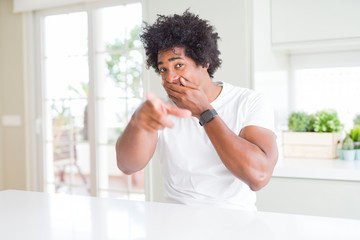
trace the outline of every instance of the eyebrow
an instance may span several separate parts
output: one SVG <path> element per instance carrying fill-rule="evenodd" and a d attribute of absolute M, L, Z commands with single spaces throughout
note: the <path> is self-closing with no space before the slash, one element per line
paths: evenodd
<path fill-rule="evenodd" d="M 184 59 L 180 57 L 174 57 L 167 60 L 170 62 L 178 59 Z M 163 64 L 162 60 L 161 62 L 160 60 L 157 65 L 159 66 L 159 65 Z"/>

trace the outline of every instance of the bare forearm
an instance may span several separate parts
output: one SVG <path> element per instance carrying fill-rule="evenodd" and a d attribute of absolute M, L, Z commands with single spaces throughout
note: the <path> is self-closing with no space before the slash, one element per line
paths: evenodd
<path fill-rule="evenodd" d="M 267 151 L 267 153 L 257 145 L 245 138 L 237 135 L 231 131 L 221 119 L 218 115 L 214 120 L 204 125 L 206 131 L 219 156 L 227 168 L 237 177 L 249 185 L 252 190 L 258 190 L 267 184 L 271 177 L 274 165 L 275 165 L 277 157 L 277 151 Z M 276 145 L 271 147 L 276 149 Z"/>
<path fill-rule="evenodd" d="M 122 134 L 117 141 L 116 145 L 117 163 L 120 170 L 127 174 L 131 174 L 144 168 L 151 158 L 154 152 L 156 147 L 157 135 L 157 131 L 149 132 L 139 128 L 135 126 L 134 121 L 130 121 L 130 122 Z"/>

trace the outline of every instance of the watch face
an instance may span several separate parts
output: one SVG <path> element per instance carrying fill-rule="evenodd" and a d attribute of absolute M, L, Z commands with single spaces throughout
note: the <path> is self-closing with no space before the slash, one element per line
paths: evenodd
<path fill-rule="evenodd" d="M 215 109 L 211 109 L 213 110 L 207 110 L 201 114 L 199 121 L 199 123 L 202 127 L 204 123 L 208 123 L 209 122 L 213 119 L 214 119 L 214 116 L 217 115 L 217 111 L 216 113 Z"/>
<path fill-rule="evenodd" d="M 206 110 L 208 111 L 205 111 L 202 115 L 203 118 L 205 123 L 206 123 L 211 120 L 214 116 L 212 112 L 210 110 Z"/>

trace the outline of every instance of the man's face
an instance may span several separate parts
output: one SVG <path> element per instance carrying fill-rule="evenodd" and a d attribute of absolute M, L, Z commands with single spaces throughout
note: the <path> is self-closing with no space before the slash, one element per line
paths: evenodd
<path fill-rule="evenodd" d="M 185 56 L 185 49 L 182 47 L 175 47 L 169 50 L 160 51 L 158 55 L 158 68 L 160 72 L 162 79 L 162 84 L 166 91 L 166 84 L 176 84 L 180 85 L 180 76 L 186 80 L 191 82 L 196 85 L 201 86 L 203 77 L 208 76 L 207 69 L 199 65 L 197 66 L 193 59 L 189 58 L 190 57 Z"/>

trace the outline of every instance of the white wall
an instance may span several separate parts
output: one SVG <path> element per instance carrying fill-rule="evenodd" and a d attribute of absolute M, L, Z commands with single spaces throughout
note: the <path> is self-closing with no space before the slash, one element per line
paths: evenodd
<path fill-rule="evenodd" d="M 215 0 L 196 0 L 198 1 L 189 0 L 177 1 L 151 0 L 146 1 L 145 12 L 146 20 L 150 23 L 154 22 L 158 14 L 166 15 L 175 13 L 180 14 L 190 7 L 190 11 L 197 14 L 202 18 L 209 20 L 219 34 L 220 38 L 219 47 L 221 54 L 221 58 L 223 62 L 221 68 L 214 74 L 214 81 L 225 81 L 238 86 L 247 87 L 251 87 L 251 82 L 250 78 L 251 72 L 251 51 L 249 39 L 250 36 L 247 31 L 249 31 L 248 15 L 247 9 L 251 7 L 251 1 L 247 0 L 227 0 L 227 2 Z M 156 158 L 152 160 L 151 170 L 153 174 L 153 190 L 151 199 L 158 201 L 162 201 L 162 183 L 159 163 Z M 162 97 L 165 96 L 164 92 L 160 83 L 160 77 L 154 73 L 153 69 L 149 69 L 149 90 Z"/>
<path fill-rule="evenodd" d="M 24 60 L 23 37 L 23 19 L 21 14 L 12 14 L 12 0 L 1 0 L 0 3 L 0 89 L 0 116 L 13 115 L 19 116 L 23 123 L 25 115 L 24 84 Z M 12 127 L 1 125 L 0 134 L 0 145 L 0 161 L 2 161 L 2 170 L 0 167 L 0 178 L 3 181 L 2 188 L 18 189 L 22 190 L 26 189 L 26 162 L 25 129 L 22 123 L 20 126 Z"/>
<path fill-rule="evenodd" d="M 289 58 L 286 53 L 274 52 L 271 45 L 270 4 L 270 0 L 253 0 L 253 54 L 254 88 L 259 91 L 264 92 L 272 101 L 275 111 L 275 122 L 280 126 L 275 126 L 279 129 L 286 121 L 288 106 L 284 103 L 288 102 L 287 90 L 288 86 L 288 74 Z"/>

